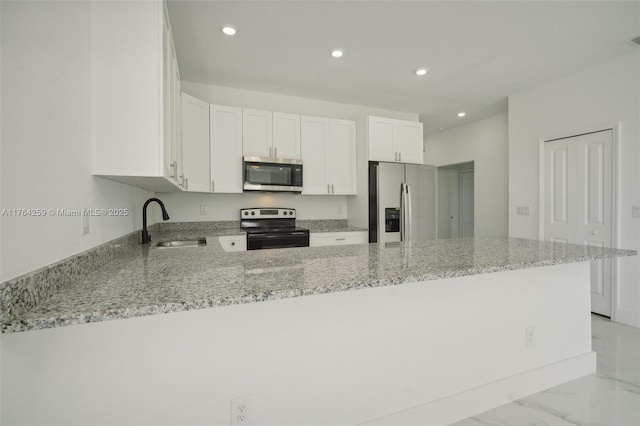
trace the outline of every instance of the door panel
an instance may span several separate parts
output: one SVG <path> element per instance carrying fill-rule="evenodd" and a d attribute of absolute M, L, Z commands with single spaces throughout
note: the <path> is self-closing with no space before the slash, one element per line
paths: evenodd
<path fill-rule="evenodd" d="M 545 170 L 544 185 L 545 201 L 544 205 L 545 211 L 544 239 L 549 241 L 568 242 L 575 242 L 575 237 L 575 191 L 570 189 L 575 185 L 574 180 L 575 166 L 570 163 L 570 159 L 575 157 L 573 141 L 563 140 L 545 143 Z"/>
<path fill-rule="evenodd" d="M 329 119 L 317 117 L 309 117 L 303 116 L 301 120 L 301 129 L 302 157 L 304 165 L 303 170 L 303 194 L 328 194 L 327 181 L 325 173 L 325 165 L 326 161 L 325 156 L 327 144 L 329 143 Z"/>
<path fill-rule="evenodd" d="M 474 237 L 474 171 L 461 171 L 460 174 L 460 215 L 459 213 L 460 221 L 460 238 Z"/>
<path fill-rule="evenodd" d="M 436 174 L 436 168 L 432 166 L 422 165 L 406 165 L 406 183 L 411 187 L 412 204 L 412 228 L 411 233 L 412 237 L 412 241 L 424 241 L 436 238 Z"/>
<path fill-rule="evenodd" d="M 356 172 L 355 168 L 356 160 L 356 129 L 355 122 L 352 121 L 332 119 L 330 123 L 330 135 L 326 158 L 327 158 L 326 167 L 327 183 L 332 184 L 332 194 L 350 195 L 357 193 L 356 186 Z"/>
<path fill-rule="evenodd" d="M 256 110 L 248 109 L 243 109 L 243 118 L 242 122 L 243 138 L 243 156 L 249 156 L 270 157 L 272 153 L 273 122 L 271 111 Z"/>
<path fill-rule="evenodd" d="M 401 185 L 404 181 L 404 175 L 405 169 L 403 164 L 381 163 L 376 167 L 378 167 L 377 179 L 378 191 L 378 242 L 384 243 L 389 242 L 400 242 L 400 232 L 385 232 L 385 208 L 395 208 L 399 209 L 401 204 Z"/>
<path fill-rule="evenodd" d="M 214 105 L 210 105 L 211 183 L 211 191 L 217 193 L 243 193 L 242 135 L 242 108 Z"/>
<path fill-rule="evenodd" d="M 544 149 L 545 154 L 544 199 L 545 208 L 544 217 L 544 239 L 551 241 L 560 241 L 602 247 L 612 247 L 613 241 L 612 207 L 613 179 L 612 169 L 613 159 L 613 145 L 612 130 L 599 132 L 546 142 Z M 611 287 L 613 259 L 591 261 L 591 312 L 611 316 Z"/>
<path fill-rule="evenodd" d="M 273 148 L 274 146 L 273 156 L 278 158 L 291 159 L 301 159 L 300 145 L 301 136 L 300 127 L 300 115 L 273 112 Z"/>

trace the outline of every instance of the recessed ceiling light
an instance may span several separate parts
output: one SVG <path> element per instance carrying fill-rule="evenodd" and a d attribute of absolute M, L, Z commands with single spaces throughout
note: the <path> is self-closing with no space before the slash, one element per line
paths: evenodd
<path fill-rule="evenodd" d="M 423 76 L 427 74 L 428 70 L 427 68 L 423 68 L 416 70 L 416 75 L 421 76 Z"/>
<path fill-rule="evenodd" d="M 465 117 L 466 115 L 466 113 L 464 112 L 460 112 L 456 115 L 459 117 Z"/>
<path fill-rule="evenodd" d="M 334 58 L 338 58 L 342 57 L 344 53 L 342 49 L 336 49 L 332 50 L 331 54 Z"/>
<path fill-rule="evenodd" d="M 236 34 L 237 31 L 235 27 L 231 25 L 224 25 L 222 28 L 222 32 L 227 35 L 231 36 Z"/>

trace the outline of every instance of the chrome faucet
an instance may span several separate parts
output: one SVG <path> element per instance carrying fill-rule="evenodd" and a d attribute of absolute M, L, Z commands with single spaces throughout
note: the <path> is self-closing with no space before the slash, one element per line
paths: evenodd
<path fill-rule="evenodd" d="M 158 203 L 161 207 L 163 220 L 167 220 L 170 218 L 168 214 L 164 205 L 160 199 L 156 198 L 149 198 L 145 203 L 143 207 L 143 219 L 142 240 L 142 244 L 146 244 L 151 242 L 151 238 L 147 230 L 147 207 L 150 203 L 154 201 Z"/>

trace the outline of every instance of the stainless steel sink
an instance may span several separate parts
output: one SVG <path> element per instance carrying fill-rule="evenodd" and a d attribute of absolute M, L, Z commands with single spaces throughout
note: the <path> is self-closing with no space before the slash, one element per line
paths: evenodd
<path fill-rule="evenodd" d="M 170 248 L 189 247 L 193 247 L 206 246 L 207 242 L 205 237 L 201 237 L 193 239 L 185 240 L 176 240 L 162 241 L 156 244 L 153 248 Z"/>

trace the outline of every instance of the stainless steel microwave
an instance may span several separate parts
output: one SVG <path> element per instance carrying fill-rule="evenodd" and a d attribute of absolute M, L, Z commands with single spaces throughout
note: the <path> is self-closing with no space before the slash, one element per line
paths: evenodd
<path fill-rule="evenodd" d="M 292 159 L 285 159 L 245 156 L 243 159 L 243 168 L 244 180 L 243 191 L 250 191 L 281 192 L 293 192 L 298 193 L 303 191 L 303 169 L 302 160 Z"/>

